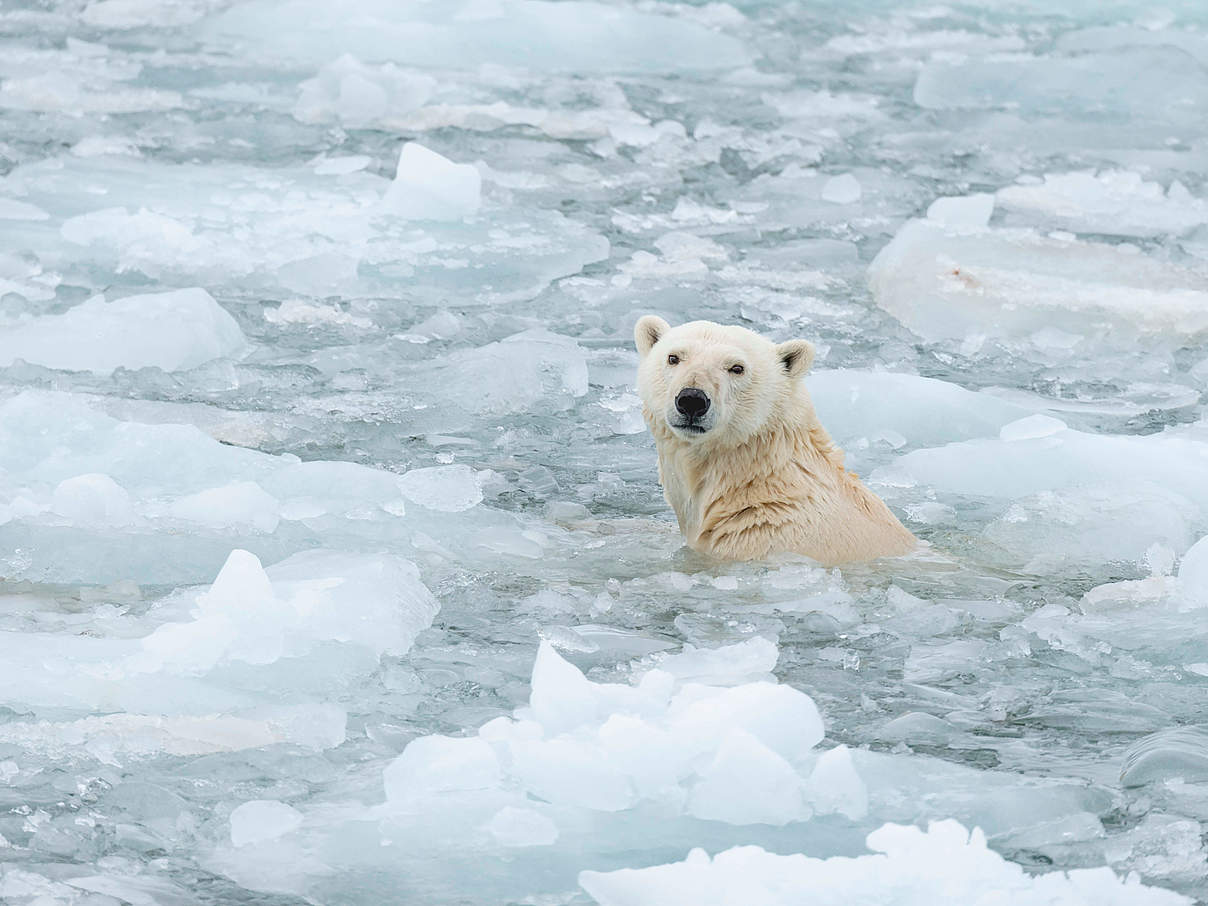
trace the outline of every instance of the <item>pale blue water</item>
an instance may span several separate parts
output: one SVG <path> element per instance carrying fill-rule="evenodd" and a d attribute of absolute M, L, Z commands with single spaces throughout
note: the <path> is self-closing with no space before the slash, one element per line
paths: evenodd
<path fill-rule="evenodd" d="M 992 848 L 1032 871 L 1104 866 L 1202 901 L 1207 895 L 1208 571 L 1179 565 L 1208 527 L 1208 321 L 1208 24 L 1201 4 L 786 4 L 366 3 L 103 0 L 0 5 L 0 645 L 0 901 L 16 903 L 587 903 L 576 873 L 655 864 L 745 843 L 818 856 L 855 855 L 881 823 L 954 818 L 985 829 Z M 634 680 L 661 651 L 731 645 L 758 636 L 779 646 L 774 675 L 816 701 L 831 744 L 848 744 L 873 797 L 867 816 L 825 815 L 780 826 L 701 820 L 667 797 L 613 811 L 554 800 L 555 842 L 510 848 L 483 830 L 470 794 L 383 821 L 383 770 L 416 736 L 469 734 L 527 702 L 536 647 L 545 638 L 596 681 Z M 812 393 L 836 440 L 932 552 L 915 560 L 825 573 L 802 564 L 716 565 L 686 551 L 658 487 L 655 456 L 634 396 L 631 324 L 651 310 L 674 322 L 704 317 L 818 345 Z M 210 584 L 236 547 L 272 564 L 311 548 L 411 560 L 441 609 L 398 635 L 344 631 L 396 611 L 360 589 L 314 618 L 303 598 L 257 622 L 204 623 L 170 665 L 134 670 L 127 658 L 159 625 L 191 619 L 187 587 Z M 407 220 L 383 200 L 407 140 L 478 169 L 481 205 L 469 219 Z M 204 287 L 245 338 L 173 310 L 152 330 L 49 321 L 86 299 Z M 899 232 L 940 197 L 998 192 L 989 227 L 950 225 L 911 246 Z M 305 822 L 263 843 L 232 843 L 230 812 L 252 799 L 286 802 Z M 874 293 L 868 268 L 896 234 L 900 255 Z M 400 492 L 391 474 L 434 467 Z M 339 582 L 345 561 L 303 578 Z M 371 467 L 298 469 L 292 459 Z M 177 347 L 202 357 L 173 370 Z M 1063 421 L 1015 426 L 1037 412 Z"/>

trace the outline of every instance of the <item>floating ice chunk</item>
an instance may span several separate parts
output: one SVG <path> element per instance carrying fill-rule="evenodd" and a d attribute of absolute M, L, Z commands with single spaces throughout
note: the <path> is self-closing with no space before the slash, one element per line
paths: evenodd
<path fill-rule="evenodd" d="M 686 744 L 703 751 L 734 729 L 743 729 L 789 761 L 800 759 L 824 737 L 821 717 L 812 699 L 792 687 L 764 682 L 756 682 L 728 689 L 716 690 L 690 684 L 673 699 L 669 713 L 672 731 L 683 738 Z"/>
<path fill-rule="evenodd" d="M 749 733 L 735 729 L 726 735 L 711 763 L 701 771 L 698 781 L 693 787 L 687 805 L 688 813 L 699 818 L 735 824 L 763 824 L 782 825 L 808 818 L 812 812 L 805 804 L 800 776 L 788 762 Z"/>
<path fill-rule="evenodd" d="M 804 786 L 805 800 L 817 814 L 841 814 L 853 820 L 860 820 L 867 815 L 869 808 L 869 796 L 867 786 L 857 773 L 848 747 L 841 745 L 822 753 Z"/>
<path fill-rule="evenodd" d="M 302 814 L 287 804 L 273 800 L 252 800 L 241 804 L 230 813 L 230 837 L 233 845 L 239 847 L 275 839 L 292 832 L 302 825 L 304 819 Z"/>
<path fill-rule="evenodd" d="M 408 500 L 428 509 L 444 512 L 460 512 L 478 505 L 483 499 L 482 476 L 468 465 L 455 465 L 431 467 L 410 470 L 398 479 L 398 485 L 401 492 Z"/>
<path fill-rule="evenodd" d="M 658 668 L 674 676 L 682 682 L 703 682 L 713 685 L 730 685 L 766 677 L 774 668 L 779 657 L 779 650 L 776 644 L 768 639 L 757 637 L 735 644 L 711 649 L 700 648 L 687 644 L 680 653 L 656 658 Z"/>
<path fill-rule="evenodd" d="M 678 800 L 680 796 L 678 785 L 684 774 L 690 770 L 686 761 L 687 755 L 676 737 L 661 725 L 657 719 L 649 720 L 623 713 L 614 713 L 605 720 L 598 730 L 598 740 L 610 759 L 628 778 L 638 796 L 651 799 L 670 798 Z"/>
<path fill-rule="evenodd" d="M 280 518 L 279 501 L 254 482 L 238 482 L 178 498 L 165 510 L 171 517 L 216 528 L 245 526 L 259 532 L 272 533 L 277 528 Z"/>
<path fill-rule="evenodd" d="M 1040 330 L 1059 330 L 1078 339 L 1090 338 L 1106 346 L 1132 346 L 1139 336 L 1165 336 L 1176 342 L 1208 330 L 1208 277 L 1124 247 L 1044 237 L 1031 231 L 1000 229 L 973 231 L 949 228 L 926 220 L 908 222 L 876 257 L 869 269 L 870 285 L 877 303 L 926 340 L 987 335 L 1024 341 Z"/>
<path fill-rule="evenodd" d="M 552 845 L 558 838 L 558 830 L 556 824 L 546 816 L 532 809 L 507 806 L 494 815 L 485 828 L 500 845 L 508 847 L 522 847 Z"/>
<path fill-rule="evenodd" d="M 966 441 L 908 453 L 873 475 L 878 480 L 926 484 L 952 493 L 1014 499 L 1046 491 L 1083 487 L 1142 488 L 1155 485 L 1174 495 L 1183 496 L 1202 511 L 1208 511 L 1208 489 L 1201 477 L 1208 461 L 1208 443 L 1162 434 L 1143 436 L 1096 435 L 1067 429 L 1046 436 L 1007 441 L 998 438 Z"/>
<path fill-rule="evenodd" d="M 1185 52 L 1166 46 L 1122 48 L 1114 52 L 1042 57 L 1018 56 L 997 59 L 935 60 L 925 63 L 914 86 L 914 102 L 927 109 L 1007 107 L 1034 114 L 1115 116 L 1130 122 L 1201 122 L 1208 109 L 1208 92 L 1199 63 Z"/>
<path fill-rule="evenodd" d="M 436 80 L 427 74 L 407 72 L 391 64 L 376 67 L 363 64 L 352 55 L 346 54 L 321 68 L 315 78 L 302 82 L 300 95 L 293 115 L 302 122 L 314 123 L 333 119 L 353 127 L 374 124 L 388 115 L 393 117 L 418 108 L 427 102 L 436 88 Z"/>
<path fill-rule="evenodd" d="M 578 73 L 703 71 L 734 68 L 751 60 L 739 41 L 681 17 L 664 16 L 593 2 L 545 2 L 541 0 L 500 0 L 487 4 L 472 0 L 401 7 L 389 0 L 365 0 L 352 17 L 319 0 L 252 0 L 226 10 L 206 23 L 206 36 L 225 49 L 233 40 L 257 55 L 324 63 L 343 51 L 365 60 L 444 69 L 451 66 L 492 64 L 541 71 L 566 71 Z"/>
<path fill-rule="evenodd" d="M 552 732 L 563 732 L 584 722 L 597 720 L 597 688 L 575 666 L 559 656 L 550 643 L 542 641 L 533 667 L 530 706 L 534 719 Z"/>
<path fill-rule="evenodd" d="M 31 632 L 0 632 L 0 659 L 15 671 L 36 674 L 36 678 L 11 689 L 0 690 L 0 702 L 38 708 L 104 710 L 120 709 L 137 714 L 211 715 L 221 712 L 268 724 L 267 730 L 242 721 L 226 728 L 237 733 L 268 733 L 273 740 L 321 741 L 343 730 L 330 715 L 319 714 L 312 727 L 297 726 L 289 715 L 262 715 L 246 710 L 294 694 L 300 689 L 341 683 L 376 671 L 383 654 L 403 655 L 439 608 L 410 563 L 393 556 L 308 551 L 263 570 L 253 556 L 237 550 L 213 585 L 204 591 L 184 590 L 169 600 L 174 614 L 196 605 L 187 622 L 163 622 L 142 638 L 98 638 Z M 222 739 L 222 728 L 207 729 L 203 722 L 201 740 Z M 131 743 L 134 750 L 156 745 L 154 735 L 146 743 Z M 176 732 L 149 727 L 149 734 Z"/>
<path fill-rule="evenodd" d="M 136 517 L 129 493 L 106 474 L 92 473 L 65 479 L 56 486 L 51 499 L 51 509 L 57 514 L 77 523 L 100 525 L 124 525 L 133 522 Z"/>
<path fill-rule="evenodd" d="M 344 462 L 298 462 L 294 456 L 276 456 L 224 444 L 191 425 L 123 422 L 104 415 L 78 395 L 26 392 L 0 404 L 0 466 L 7 479 L 0 487 L 0 504 L 10 521 L 0 521 L 0 537 L 31 552 L 23 574 L 61 581 L 109 582 L 135 575 L 150 583 L 190 583 L 212 578 L 233 547 L 245 547 L 277 560 L 314 544 L 313 528 L 322 527 L 329 539 L 372 539 L 373 548 L 397 543 L 398 517 L 405 511 L 397 474 Z M 68 558 L 60 555 L 65 542 L 79 552 Z"/>
<path fill-rule="evenodd" d="M 1006 210 L 1025 214 L 1031 219 L 1040 219 L 1044 224 L 1086 233 L 1126 236 L 1180 235 L 1208 222 L 1208 202 L 1191 196 L 1183 185 L 1175 180 L 1165 192 L 1159 183 L 1145 180 L 1139 173 L 1128 171 L 1106 171 L 1045 174 L 1043 184 L 1014 185 L 998 190 L 996 199 Z"/>
<path fill-rule="evenodd" d="M 934 445 L 996 434 L 1003 425 L 1029 415 L 1029 410 L 991 395 L 967 390 L 956 384 L 909 374 L 841 370 L 812 372 L 805 381 L 821 421 L 838 441 L 849 446 L 862 437 L 870 438 L 888 431 L 896 432 L 910 445 Z"/>
<path fill-rule="evenodd" d="M 515 777 L 530 794 L 548 802 L 606 812 L 615 812 L 630 808 L 636 804 L 638 795 L 632 780 L 604 749 L 588 740 L 561 736 L 547 740 L 520 740 L 512 743 L 509 748 Z"/>
<path fill-rule="evenodd" d="M 340 642 L 378 656 L 385 653 L 402 654 L 409 649 L 419 631 L 427 627 L 440 606 L 419 580 L 414 564 L 393 556 L 309 551 L 291 557 L 265 571 L 252 553 L 235 550 L 209 590 L 199 595 L 192 621 L 164 624 L 140 642 L 142 651 L 130 660 L 130 669 L 140 672 L 168 670 L 183 674 L 204 674 L 222 663 L 237 662 L 260 665 L 307 655 L 324 642 Z"/>
<path fill-rule="evenodd" d="M 543 411 L 560 411 L 570 407 L 574 399 L 585 395 L 590 387 L 586 353 L 574 339 L 538 329 L 521 332 L 478 348 L 455 351 L 424 366 L 424 379 L 440 390 L 441 396 L 450 406 L 484 415 L 499 416 L 520 413 L 540 402 Z M 492 375 L 492 380 L 484 382 L 481 375 Z"/>
<path fill-rule="evenodd" d="M 937 198 L 927 209 L 927 219 L 951 228 L 984 228 L 988 225 L 995 206 L 995 195 L 987 193 L 977 193 L 966 196 L 956 196 Z"/>
<path fill-rule="evenodd" d="M 297 299 L 285 300 L 277 309 L 267 308 L 263 312 L 266 322 L 277 324 L 305 324 L 309 325 L 332 324 L 346 325 L 362 328 L 370 328 L 373 324 L 372 320 L 349 313 L 335 306 L 310 304 Z"/>
<path fill-rule="evenodd" d="M 404 511 L 398 475 L 354 463 L 336 461 L 311 461 L 286 464 L 259 482 L 266 492 L 280 501 L 282 518 L 303 519 L 329 514 L 363 519 L 366 515 L 380 509 L 394 515 L 402 515 Z"/>
<path fill-rule="evenodd" d="M 0 331 L 0 365 L 9 365 L 18 359 L 52 368 L 108 374 L 118 368 L 156 367 L 172 372 L 190 369 L 215 359 L 240 356 L 249 346 L 235 320 L 202 288 L 132 296 L 108 303 L 99 295 L 60 315 L 42 317 Z"/>
<path fill-rule="evenodd" d="M 861 198 L 862 190 L 859 182 L 850 172 L 830 178 L 823 186 L 821 192 L 821 198 L 825 201 L 841 205 L 853 204 Z"/>
<path fill-rule="evenodd" d="M 1012 422 L 1002 427 L 999 432 L 999 439 L 1007 443 L 1046 437 L 1065 431 L 1068 427 L 1065 422 L 1053 417 L 1042 414 L 1035 414 Z"/>
<path fill-rule="evenodd" d="M 1185 599 L 1200 606 L 1208 607 L 1208 535 L 1199 539 L 1183 556 L 1179 567 L 1178 576 L 1180 590 Z"/>
<path fill-rule="evenodd" d="M 0 296 L 14 293 L 32 301 L 48 301 L 55 298 L 55 287 L 61 282 L 61 278 L 56 274 L 46 272 L 40 264 L 25 257 L 7 253 L 0 253 Z"/>
<path fill-rule="evenodd" d="M 643 799 L 680 802 L 690 795 L 698 816 L 733 822 L 783 823 L 809 816 L 799 796 L 786 800 L 785 784 L 798 789 L 802 780 L 792 762 L 806 756 L 822 735 L 817 709 L 805 694 L 767 682 L 727 688 L 689 683 L 678 687 L 672 674 L 656 669 L 644 674 L 637 685 L 593 683 L 544 641 L 534 664 L 530 706 L 516 710 L 515 719 L 499 719 L 482 726 L 477 740 L 427 736 L 410 744 L 386 773 L 389 802 L 411 797 L 478 788 L 521 789 L 554 805 L 609 812 L 631 808 Z M 738 781 L 747 792 L 739 796 L 731 786 Z"/>
<path fill-rule="evenodd" d="M 111 114 L 169 110 L 183 105 L 179 92 L 131 87 L 122 83 L 136 73 L 97 72 L 75 67 L 68 63 L 52 70 L 19 77 L 6 78 L 0 84 L 0 108 L 47 113 L 63 113 L 76 116 L 86 113 Z"/>
<path fill-rule="evenodd" d="M 45 269 L 91 266 L 100 282 L 133 271 L 164 282 L 199 283 L 241 294 L 254 286 L 313 296 L 344 295 L 396 286 L 404 277 L 414 293 L 432 289 L 463 304 L 531 297 L 552 280 L 578 271 L 585 264 L 608 256 L 608 240 L 554 211 L 514 205 L 467 222 L 454 207 L 473 207 L 475 175 L 455 168 L 452 181 L 462 194 L 452 199 L 426 194 L 424 185 L 405 193 L 407 206 L 436 197 L 437 214 L 454 220 L 403 220 L 382 205 L 394 182 L 366 170 L 334 175 L 315 174 L 313 165 L 258 167 L 229 163 L 175 164 L 109 155 L 91 158 L 63 157 L 19 166 L 0 179 L 0 192 L 46 209 L 52 218 L 33 231 L 28 222 L 0 220 L 0 246 L 34 254 Z"/>
<path fill-rule="evenodd" d="M 1138 476 L 1129 484 L 1111 484 L 1046 491 L 1012 502 L 1002 514 L 985 528 L 984 535 L 997 545 L 1020 555 L 1029 572 L 1057 572 L 1070 567 L 1090 567 L 1107 562 L 1140 564 L 1146 561 L 1149 550 L 1156 544 L 1180 550 L 1191 541 L 1191 525 L 1197 521 L 1197 508 L 1175 487 L 1165 488 Z"/>
<path fill-rule="evenodd" d="M 736 198 L 730 200 L 730 206 L 742 213 L 757 213 L 759 224 L 771 227 L 829 227 L 831 231 L 839 231 L 859 212 L 865 215 L 875 210 L 879 216 L 892 216 L 895 221 L 917 209 L 920 200 L 917 188 L 903 181 L 899 175 L 864 167 L 829 179 L 814 169 L 791 164 L 776 174 L 764 173 L 751 180 Z M 861 208 L 850 207 L 859 201 Z"/>
<path fill-rule="evenodd" d="M 500 785 L 502 777 L 499 763 L 492 746 L 479 737 L 457 738 L 433 735 L 421 737 L 409 743 L 405 750 L 383 771 L 387 801 L 400 803 L 447 791 L 494 789 Z"/>
<path fill-rule="evenodd" d="M 1144 886 L 1135 874 L 1122 880 L 1106 868 L 1032 875 L 990 850 L 980 829 L 970 833 L 955 821 L 931 822 L 928 829 L 888 824 L 868 835 L 867 844 L 873 855 L 819 859 L 801 855 L 776 855 L 755 846 L 734 847 L 711 858 L 701 849 L 693 850 L 684 862 L 646 868 L 605 872 L 583 871 L 579 883 L 602 906 L 731 906 L 742 902 L 770 906 L 836 906 L 854 903 L 931 904 L 941 902 L 990 904 L 1001 902 L 1021 906 L 1189 906 L 1191 899 L 1170 891 Z"/>
<path fill-rule="evenodd" d="M 1164 814 L 1155 809 L 1149 812 L 1142 821 L 1125 832 L 1107 838 L 1102 844 L 1102 850 L 1109 864 L 1118 871 L 1135 872 L 1146 879 L 1167 884 L 1187 885 L 1191 889 L 1204 878 L 1208 857 L 1199 820 L 1182 817 L 1177 814 Z M 1167 787 L 1172 792 L 1197 788 L 1193 785 L 1174 778 Z"/>
<path fill-rule="evenodd" d="M 481 203 L 481 176 L 472 164 L 457 164 L 415 142 L 408 142 L 402 148 L 395 177 L 383 200 L 383 208 L 392 214 L 411 220 L 457 220 L 476 215 Z"/>

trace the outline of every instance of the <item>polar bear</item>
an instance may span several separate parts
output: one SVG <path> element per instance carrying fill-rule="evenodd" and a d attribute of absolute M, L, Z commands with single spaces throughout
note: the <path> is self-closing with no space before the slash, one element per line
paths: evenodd
<path fill-rule="evenodd" d="M 801 339 L 775 344 L 746 329 L 698 320 L 672 328 L 664 319 L 648 314 L 636 323 L 634 335 L 639 356 L 638 387 L 646 420 L 658 450 L 660 482 L 690 548 L 725 559 L 754 560 L 779 552 L 798 552 L 827 565 L 906 554 L 918 543 L 884 503 L 844 467 L 844 455 L 821 426 L 802 379 L 815 355 L 811 343 Z"/>

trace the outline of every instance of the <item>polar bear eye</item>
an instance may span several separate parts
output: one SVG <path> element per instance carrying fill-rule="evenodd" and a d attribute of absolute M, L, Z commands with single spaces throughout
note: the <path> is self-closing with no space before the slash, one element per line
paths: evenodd
<path fill-rule="evenodd" d="M 739 364 L 735 364 L 728 369 L 730 373 L 737 375 L 742 375 L 745 371 L 744 365 Z"/>
<path fill-rule="evenodd" d="M 667 358 L 668 365 L 675 365 L 679 364 L 680 360 L 679 356 L 674 354 L 670 354 Z"/>

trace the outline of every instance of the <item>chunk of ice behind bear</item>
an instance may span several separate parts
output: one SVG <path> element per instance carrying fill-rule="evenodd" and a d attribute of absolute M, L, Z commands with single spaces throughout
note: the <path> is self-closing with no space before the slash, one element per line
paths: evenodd
<path fill-rule="evenodd" d="M 1130 346 L 1142 340 L 1179 344 L 1208 330 L 1208 276 L 1125 247 L 1045 236 L 1031 230 L 950 228 L 928 220 L 914 220 L 904 225 L 870 265 L 869 282 L 877 303 L 926 340 L 964 340 L 987 336 L 1006 340 L 1042 342 L 1057 329 L 1078 340 L 1114 347 Z"/>

